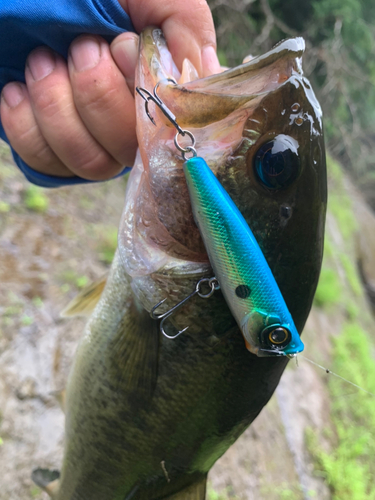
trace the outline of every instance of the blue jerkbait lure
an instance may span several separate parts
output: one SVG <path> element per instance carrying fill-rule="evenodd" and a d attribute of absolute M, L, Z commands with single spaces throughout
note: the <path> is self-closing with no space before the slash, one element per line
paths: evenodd
<path fill-rule="evenodd" d="M 251 230 L 235 204 L 202 157 L 194 157 L 186 161 L 183 166 L 189 191 L 194 218 L 203 239 L 214 272 L 226 301 L 244 336 L 247 348 L 258 356 L 285 355 L 291 357 L 302 351 L 304 347 L 279 288 L 263 254 Z"/>

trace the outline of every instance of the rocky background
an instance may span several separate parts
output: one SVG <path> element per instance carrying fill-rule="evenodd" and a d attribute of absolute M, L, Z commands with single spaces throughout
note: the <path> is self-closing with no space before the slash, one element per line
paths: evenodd
<path fill-rule="evenodd" d="M 313 309 L 303 335 L 306 348 L 298 363 L 291 361 L 274 396 L 255 422 L 216 464 L 209 475 L 209 500 L 362 500 L 375 498 L 375 396 L 359 390 L 308 361 L 304 356 L 375 394 L 375 321 L 374 317 L 375 291 L 375 216 L 338 164 L 328 158 L 329 201 L 324 263 Z M 48 498 L 30 479 L 31 470 L 37 466 L 59 468 L 62 455 L 64 417 L 54 393 L 64 387 L 74 352 L 84 326 L 85 319 L 61 319 L 58 314 L 82 287 L 103 275 L 109 267 L 116 245 L 116 235 L 124 197 L 125 179 L 94 185 L 45 190 L 30 185 L 13 165 L 7 145 L 0 143 L 0 500 L 40 500 Z"/>

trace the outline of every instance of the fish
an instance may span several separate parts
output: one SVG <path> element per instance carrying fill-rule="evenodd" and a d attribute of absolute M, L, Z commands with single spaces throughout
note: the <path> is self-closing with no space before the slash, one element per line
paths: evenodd
<path fill-rule="evenodd" d="M 201 279 L 213 277 L 213 273 L 204 243 L 194 219 L 181 157 L 174 144 L 175 130 L 161 111 L 149 104 L 156 126 L 147 117 L 142 99 L 138 98 L 136 104 L 139 149 L 127 184 L 124 208 L 119 229 L 117 250 L 102 295 L 92 290 L 82 294 L 85 311 L 89 310 L 88 299 L 93 296 L 96 302 L 75 354 L 64 397 L 66 416 L 64 450 L 61 471 L 40 468 L 33 471 L 32 478 L 56 500 L 204 500 L 207 474 L 216 461 L 254 420 L 271 397 L 288 362 L 285 356 L 259 357 L 246 349 L 241 332 L 220 290 L 207 299 L 195 295 L 168 318 L 167 329 L 172 332 L 189 325 L 189 329 L 172 341 L 161 334 L 158 323 L 150 314 L 154 306 L 165 299 L 160 309 L 165 312 L 191 294 Z M 305 44 L 301 38 L 285 40 L 267 53 L 233 69 L 202 79 L 196 79 L 196 71 L 187 60 L 179 74 L 160 29 L 150 27 L 140 34 L 139 60 L 135 85 L 148 89 L 157 88 L 162 100 L 178 119 L 180 126 L 194 134 L 200 154 L 240 211 L 255 236 L 284 298 L 298 331 L 302 331 L 310 310 L 321 267 L 327 194 L 326 168 L 321 109 L 300 64 Z M 287 186 L 275 184 L 270 171 L 262 170 L 257 159 L 267 143 L 284 134 L 297 144 L 300 167 Z M 80 306 L 76 300 L 73 310 L 78 314 Z M 170 84 L 172 77 L 179 85 Z"/>
<path fill-rule="evenodd" d="M 185 173 L 195 221 L 201 233 L 214 272 L 227 303 L 243 334 L 248 350 L 259 356 L 285 355 L 291 357 L 302 351 L 304 347 L 294 323 L 272 273 L 252 232 L 238 209 L 212 172 L 203 158 L 195 156 L 185 161 L 183 168 Z M 266 160 L 270 163 L 280 163 L 280 168 L 272 169 L 273 174 L 283 175 L 285 165 L 291 156 L 287 140 L 280 150 L 280 135 L 272 141 L 273 146 L 267 146 L 268 153 Z"/>

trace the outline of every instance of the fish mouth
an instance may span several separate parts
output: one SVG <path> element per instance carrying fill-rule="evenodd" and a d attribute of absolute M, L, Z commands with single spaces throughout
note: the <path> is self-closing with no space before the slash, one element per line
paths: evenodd
<path fill-rule="evenodd" d="M 183 70 L 181 74 L 174 63 L 161 30 L 157 28 L 150 27 L 143 31 L 140 37 L 140 61 L 136 78 L 137 86 L 145 88 L 151 91 L 159 84 L 158 93 L 165 104 L 172 110 L 182 127 L 204 127 L 214 122 L 218 122 L 240 108 L 247 105 L 252 101 L 278 88 L 294 75 L 302 75 L 302 58 L 305 48 L 305 41 L 300 37 L 288 39 L 281 42 L 268 52 L 236 67 L 208 77 L 197 79 L 197 73 L 195 69 L 189 73 Z M 164 126 L 172 126 L 159 110 L 155 110 Z M 171 79 L 175 80 L 178 84 L 170 84 Z"/>
<path fill-rule="evenodd" d="M 285 84 L 292 76 L 301 75 L 301 57 L 304 50 L 304 42 L 302 37 L 284 41 L 268 53 L 238 67 L 213 76 L 176 85 L 170 83 L 171 77 L 178 82 L 181 76 L 173 61 L 160 28 L 148 28 L 140 36 L 139 64 L 136 73 L 136 86 L 151 92 L 158 84 L 158 96 L 177 118 L 178 125 L 188 130 L 195 136 L 197 154 L 203 157 L 215 174 L 224 166 L 229 156 L 233 154 L 244 140 L 244 130 L 245 124 L 265 95 Z M 136 96 L 137 134 L 139 141 L 139 152 L 129 180 L 128 189 L 119 240 L 120 253 L 129 275 L 148 275 L 152 272 L 163 272 L 164 266 L 178 265 L 178 260 L 185 268 L 187 262 L 208 264 L 208 257 L 193 216 L 185 179 L 182 167 L 184 162 L 174 144 L 176 131 L 171 123 L 157 107 L 151 104 L 149 111 L 155 119 L 156 126 L 147 118 L 144 100 Z M 135 265 L 131 265 L 134 254 L 142 255 Z M 132 220 L 127 210 L 137 213 Z M 133 234 L 129 235 L 128 226 L 132 226 Z"/>
<path fill-rule="evenodd" d="M 144 100 L 138 95 L 136 99 L 137 131 L 139 147 L 136 161 L 129 178 L 124 209 L 119 232 L 119 252 L 122 264 L 131 282 L 134 292 L 146 309 L 150 311 L 155 304 L 167 296 L 172 303 L 180 301 L 185 293 L 190 293 L 199 279 L 205 276 L 212 276 L 208 257 L 192 213 L 190 200 L 183 171 L 183 161 L 174 144 L 175 128 L 159 109 L 151 103 L 149 110 L 155 121 L 156 126 L 147 118 Z M 156 28 L 148 28 L 140 36 L 139 62 L 136 73 L 136 86 L 152 92 L 158 83 L 158 95 L 175 116 L 179 125 L 195 136 L 197 154 L 204 158 L 213 172 L 225 182 L 230 175 L 228 164 L 232 167 L 240 156 L 245 157 L 244 147 L 250 148 L 267 129 L 267 110 L 261 117 L 255 116 L 264 106 L 265 99 L 286 86 L 285 94 L 293 93 L 302 79 L 301 59 L 305 46 L 302 37 L 283 41 L 269 52 L 238 67 L 203 79 L 193 79 L 197 76 L 194 70 L 180 74 L 173 61 L 161 31 Z M 248 185 L 250 177 L 245 179 L 247 166 L 240 158 L 232 181 L 240 186 L 244 180 Z M 248 191 L 246 200 L 233 199 L 241 211 L 251 198 Z M 172 78 L 181 83 L 176 85 L 168 82 Z M 190 282 L 188 291 L 186 279 L 188 275 Z M 254 187 L 249 184 L 250 194 Z"/>

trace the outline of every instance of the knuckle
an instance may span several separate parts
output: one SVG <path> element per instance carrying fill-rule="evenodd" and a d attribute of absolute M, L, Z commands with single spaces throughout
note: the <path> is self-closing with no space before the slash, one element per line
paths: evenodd
<path fill-rule="evenodd" d="M 74 101 L 77 107 L 82 109 L 83 108 L 89 112 L 95 112 L 99 110 L 111 108 L 114 104 L 118 102 L 118 86 L 114 85 L 111 78 L 100 78 L 89 81 L 91 82 L 77 82 L 77 84 L 73 86 Z"/>
<path fill-rule="evenodd" d="M 112 177 L 122 169 L 121 165 L 108 155 L 103 152 L 102 154 L 92 155 L 86 158 L 82 158 L 82 159 L 79 165 L 75 170 L 78 175 L 86 179 L 91 180 L 104 180 L 108 179 Z"/>
<path fill-rule="evenodd" d="M 41 90 L 35 93 L 31 94 L 30 98 L 33 107 L 41 114 L 47 118 L 52 118 L 58 114 L 61 110 L 62 106 L 61 98 L 59 98 L 59 93 L 54 90 L 56 89 L 47 89 L 45 90 Z"/>

